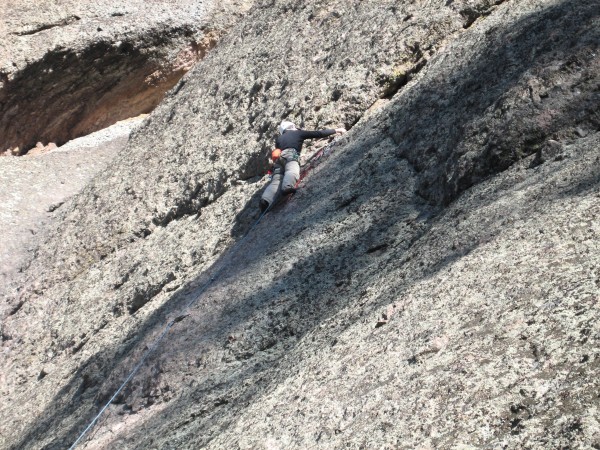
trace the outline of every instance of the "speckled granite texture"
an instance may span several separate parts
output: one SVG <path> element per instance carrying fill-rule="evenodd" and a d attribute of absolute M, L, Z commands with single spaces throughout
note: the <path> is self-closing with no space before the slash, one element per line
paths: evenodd
<path fill-rule="evenodd" d="M 1 445 L 8 448 L 60 448 L 72 443 L 126 377 L 169 320 L 177 317 L 194 300 L 188 316 L 179 321 L 85 439 L 89 448 L 332 449 L 596 448 L 600 446 L 598 356 L 600 164 L 599 75 L 600 9 L 596 0 L 454 1 L 266 1 L 258 1 L 245 18 L 170 93 L 132 137 L 125 151 L 69 204 L 59 210 L 59 219 L 7 302 L 11 312 L 2 322 Z M 242 241 L 257 216 L 265 162 L 278 123 L 284 116 L 308 128 L 345 125 L 352 129 L 332 147 L 331 155 L 312 170 L 291 200 L 267 217 Z"/>

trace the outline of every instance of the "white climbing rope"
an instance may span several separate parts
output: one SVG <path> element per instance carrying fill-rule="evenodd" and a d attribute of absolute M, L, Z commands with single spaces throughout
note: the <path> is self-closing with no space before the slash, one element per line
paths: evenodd
<path fill-rule="evenodd" d="M 149 348 L 144 353 L 139 361 L 111 397 L 82 432 L 69 448 L 69 450 L 74 450 L 91 429 L 94 427 L 108 407 L 112 404 L 117 397 L 136 374 L 145 362 L 162 341 L 175 323 L 179 322 L 189 315 L 189 310 L 202 295 L 211 284 L 220 276 L 221 272 L 225 269 L 226 265 L 222 265 L 220 269 L 205 283 L 197 294 L 186 305 L 181 314 L 168 322 L 164 329 Z M 297 182 L 300 183 L 309 170 L 315 166 L 318 160 L 329 155 L 332 146 L 336 141 L 335 139 L 311 156 L 305 164 L 302 175 Z M 249 229 L 243 237 L 235 244 L 230 253 L 230 257 L 245 240 L 277 202 L 272 202 L 260 215 L 257 220 Z"/>
<path fill-rule="evenodd" d="M 88 432 L 93 428 L 105 411 L 113 402 L 139 370 L 150 355 L 158 346 L 167 334 L 174 324 L 182 320 L 189 315 L 189 310 L 193 305 L 202 295 L 206 290 L 218 277 L 226 266 L 224 264 L 203 286 L 198 294 L 193 297 L 184 308 L 182 313 L 175 318 L 171 319 L 159 336 L 155 340 L 151 346 L 145 351 L 140 360 L 131 371 L 123 382 L 107 402 L 89 424 L 80 434 L 73 444 L 70 446 L 69 450 L 74 450 Z M 260 216 L 240 241 L 238 241 L 232 249 L 230 255 L 234 252 L 249 235 L 252 231 L 260 222 L 271 208 L 271 204 Z"/>

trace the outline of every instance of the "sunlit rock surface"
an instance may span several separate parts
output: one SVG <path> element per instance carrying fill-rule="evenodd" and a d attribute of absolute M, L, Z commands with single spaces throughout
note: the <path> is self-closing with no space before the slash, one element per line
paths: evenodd
<path fill-rule="evenodd" d="M 544 448 L 600 446 L 598 403 L 599 197 L 599 14 L 598 1 L 527 0 L 518 2 L 272 1 L 258 1 L 248 14 L 168 96 L 132 136 L 125 150 L 76 197 L 58 210 L 58 221 L 6 302 L 2 331 L 2 446 L 10 448 L 61 448 L 74 442 L 174 318 L 176 322 L 84 440 L 93 448 Z M 309 128 L 345 125 L 351 129 L 305 178 L 297 195 L 256 223 L 266 155 L 282 117 Z"/>

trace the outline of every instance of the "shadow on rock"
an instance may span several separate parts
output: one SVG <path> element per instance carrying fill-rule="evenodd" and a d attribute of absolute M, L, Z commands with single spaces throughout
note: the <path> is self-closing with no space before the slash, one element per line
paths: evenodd
<path fill-rule="evenodd" d="M 195 445 L 207 445 L 219 431 L 234 421 L 238 413 L 276 387 L 286 375 L 277 373 L 278 362 L 303 338 L 348 305 L 382 274 L 407 262 L 406 253 L 436 222 L 439 209 L 433 205 L 449 203 L 474 184 L 507 168 L 520 158 L 535 151 L 535 144 L 527 144 L 521 134 L 538 142 L 574 123 L 575 112 L 569 112 L 542 128 L 535 128 L 524 112 L 509 114 L 502 108 L 508 93 L 532 67 L 551 63 L 553 57 L 579 44 L 571 38 L 557 39 L 556 30 L 598 42 L 598 29 L 593 26 L 600 12 L 595 1 L 579 2 L 575 7 L 566 0 L 497 32 L 479 58 L 436 79 L 427 80 L 416 96 L 401 97 L 386 110 L 387 119 L 379 124 L 380 114 L 361 126 L 355 141 L 317 168 L 291 203 L 276 214 L 268 215 L 240 249 L 225 253 L 203 276 L 192 282 L 155 313 L 118 348 L 92 357 L 74 374 L 40 418 L 40 422 L 24 436 L 15 448 L 24 448 L 52 432 L 54 442 L 44 448 L 65 448 L 89 422 L 134 367 L 145 348 L 162 330 L 168 318 L 178 315 L 184 306 L 197 297 L 191 317 L 178 323 L 110 410 L 136 411 L 135 401 L 152 397 L 146 390 L 165 369 L 188 381 L 190 387 L 126 439 L 137 446 L 146 446 L 146 431 L 160 429 L 166 434 L 178 433 L 171 445 L 189 443 L 193 432 Z M 476 242 L 469 247 L 446 251 L 433 256 L 401 289 L 406 289 L 476 248 Z M 231 234 L 239 240 L 255 216 L 258 191 L 239 216 Z M 472 135 L 482 124 L 478 120 L 497 104 L 490 123 L 498 127 L 482 141 Z M 591 188 L 599 181 L 596 174 L 573 192 Z M 203 286 L 216 273 L 223 273 L 207 290 Z M 373 310 L 385 300 L 379 299 L 364 308 Z M 585 109 L 593 97 L 585 97 L 580 106 Z M 481 149 L 464 159 L 473 148 Z"/>

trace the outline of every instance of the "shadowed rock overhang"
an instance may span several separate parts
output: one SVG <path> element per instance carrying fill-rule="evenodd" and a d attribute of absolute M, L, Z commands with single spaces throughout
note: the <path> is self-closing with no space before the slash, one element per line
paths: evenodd
<path fill-rule="evenodd" d="M 57 46 L 41 59 L 33 62 L 11 76 L 0 72 L 0 151 L 9 151 L 13 154 L 24 154 L 38 142 L 62 144 L 77 137 L 88 134 L 127 118 L 151 112 L 162 99 L 165 92 L 174 86 L 183 75 L 216 44 L 218 33 L 209 31 L 199 35 L 192 26 L 165 27 L 148 32 L 144 36 L 116 41 L 104 40 L 93 42 L 82 50 Z M 164 55 L 164 48 L 173 47 L 177 50 Z"/>

